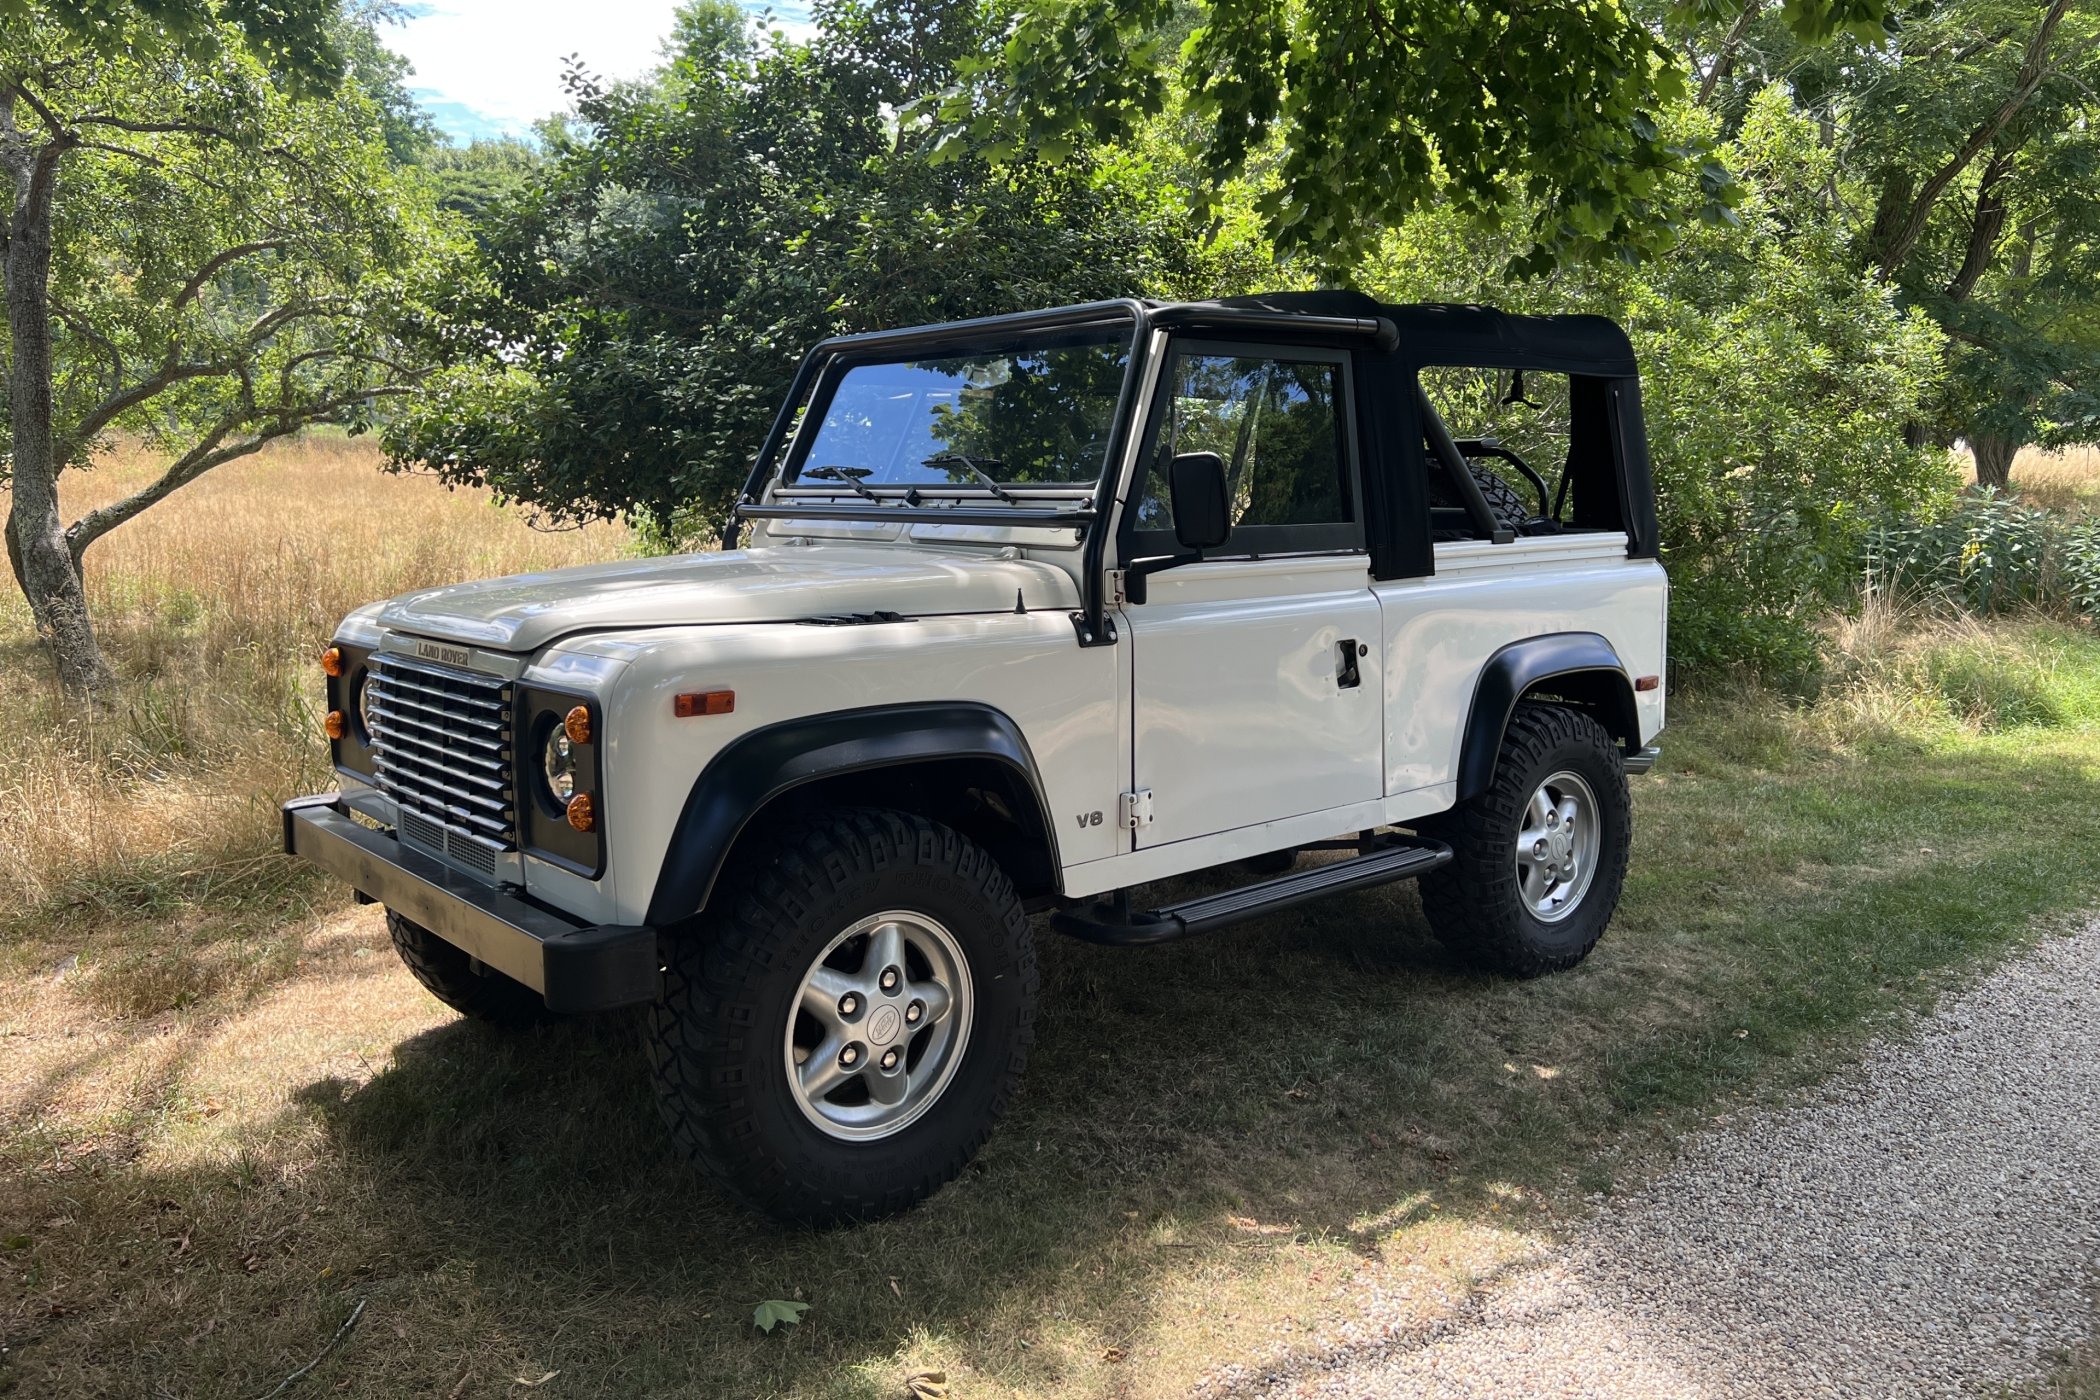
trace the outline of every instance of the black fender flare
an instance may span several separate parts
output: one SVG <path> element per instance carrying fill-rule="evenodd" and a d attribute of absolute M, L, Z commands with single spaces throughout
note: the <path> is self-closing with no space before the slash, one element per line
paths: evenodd
<path fill-rule="evenodd" d="M 1454 802 L 1463 802 L 1485 791 L 1491 781 L 1513 707 L 1527 691 L 1542 681 L 1579 674 L 1602 675 L 1618 682 L 1604 691 L 1614 709 L 1600 716 L 1615 737 L 1627 742 L 1629 752 L 1638 747 L 1638 723 L 1632 684 L 1624 664 L 1608 640 L 1595 633 L 1573 632 L 1545 635 L 1508 644 L 1491 655 L 1479 676 L 1461 745 Z"/>
<path fill-rule="evenodd" d="M 807 716 L 758 728 L 732 741 L 709 761 L 691 790 L 669 841 L 648 908 L 647 924 L 663 929 L 705 908 L 732 847 L 753 818 L 771 802 L 798 787 L 824 778 L 916 763 L 958 759 L 989 760 L 1012 770 L 1034 799 L 1054 871 L 1059 868 L 1055 836 L 1036 763 L 1017 724 L 1003 712 L 976 702 L 944 702 L 871 707 Z"/>

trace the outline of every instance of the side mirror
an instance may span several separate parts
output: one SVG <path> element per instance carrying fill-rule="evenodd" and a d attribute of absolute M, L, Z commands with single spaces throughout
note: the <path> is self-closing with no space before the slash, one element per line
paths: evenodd
<path fill-rule="evenodd" d="M 1224 459 L 1217 453 L 1205 451 L 1176 454 L 1169 463 L 1168 474 L 1176 539 L 1183 548 L 1198 552 L 1224 544 L 1231 531 L 1230 508 Z"/>

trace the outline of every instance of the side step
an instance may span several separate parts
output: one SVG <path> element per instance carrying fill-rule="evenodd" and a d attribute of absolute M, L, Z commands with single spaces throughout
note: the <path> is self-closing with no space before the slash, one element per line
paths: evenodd
<path fill-rule="evenodd" d="M 1395 837 L 1376 851 L 1152 911 L 1131 911 L 1120 902 L 1098 902 L 1078 910 L 1062 910 L 1052 914 L 1052 926 L 1066 934 L 1092 942 L 1118 946 L 1149 945 L 1219 928 L 1332 894 L 1421 876 L 1453 859 L 1451 849 L 1441 842 Z"/>

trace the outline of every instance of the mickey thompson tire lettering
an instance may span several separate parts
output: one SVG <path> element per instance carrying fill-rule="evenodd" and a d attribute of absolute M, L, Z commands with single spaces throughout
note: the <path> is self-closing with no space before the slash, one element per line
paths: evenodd
<path fill-rule="evenodd" d="M 809 817 L 767 841 L 768 852 L 695 924 L 666 939 L 664 992 L 650 1014 L 647 1036 L 661 1109 L 677 1144 L 733 1195 L 788 1222 L 823 1225 L 887 1215 L 916 1203 L 956 1176 L 987 1138 L 1023 1068 L 1032 1039 L 1039 970 L 1027 920 L 1007 876 L 982 849 L 948 828 L 918 816 L 877 809 L 852 809 Z M 967 966 L 970 1029 L 957 1066 L 922 1113 L 888 1136 L 850 1141 L 824 1131 L 796 1101 L 785 1051 L 807 978 L 839 935 L 886 911 L 910 911 L 945 930 Z"/>
<path fill-rule="evenodd" d="M 1489 788 L 1424 828 L 1452 846 L 1454 860 L 1420 880 L 1422 905 L 1435 936 L 1456 954 L 1481 967 L 1526 979 L 1575 966 L 1591 951 L 1614 913 L 1627 869 L 1631 829 L 1631 806 L 1620 751 L 1602 726 L 1586 714 L 1561 706 L 1527 701 L 1514 706 Z M 1595 866 L 1568 912 L 1549 921 L 1540 919 L 1525 898 L 1517 870 L 1516 847 L 1531 803 L 1544 782 L 1557 774 L 1574 774 L 1594 800 L 1596 824 Z"/>

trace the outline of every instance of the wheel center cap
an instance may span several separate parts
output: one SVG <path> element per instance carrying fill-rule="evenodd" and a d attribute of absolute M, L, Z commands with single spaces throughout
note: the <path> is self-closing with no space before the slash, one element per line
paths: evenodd
<path fill-rule="evenodd" d="M 876 1010 L 870 1018 L 868 1034 L 871 1041 L 878 1045 L 886 1045 L 896 1038 L 902 1022 L 901 1014 L 894 1006 L 884 1005 Z"/>

